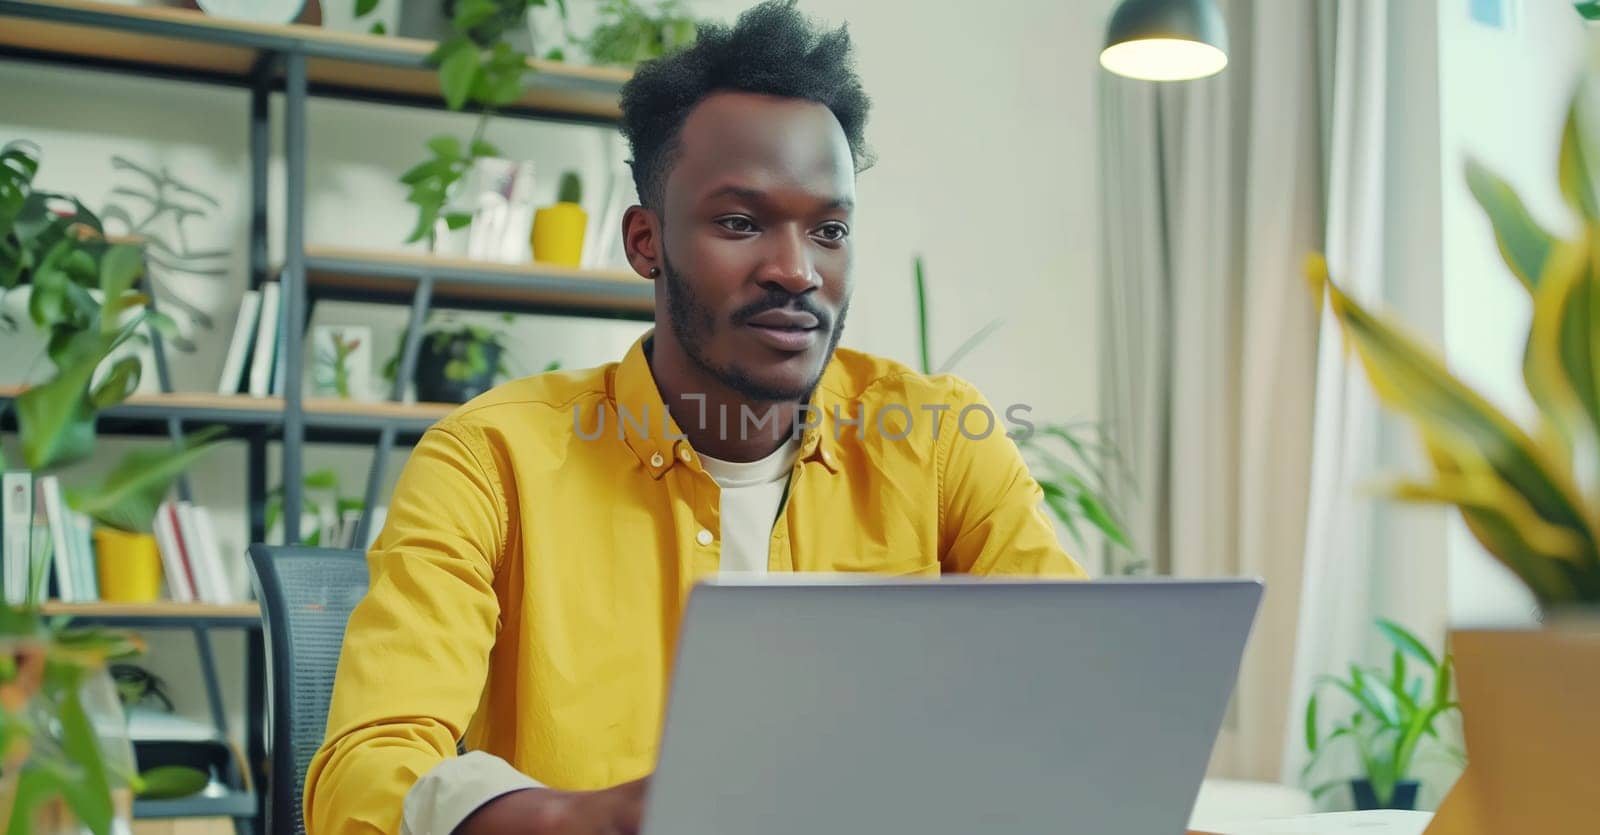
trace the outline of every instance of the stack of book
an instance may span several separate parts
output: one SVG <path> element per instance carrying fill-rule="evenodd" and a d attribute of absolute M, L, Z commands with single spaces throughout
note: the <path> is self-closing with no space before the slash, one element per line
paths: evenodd
<path fill-rule="evenodd" d="M 218 388 L 218 394 L 248 394 L 259 398 L 283 394 L 283 370 L 279 359 L 281 336 L 280 305 L 280 287 L 276 282 L 264 283 L 259 290 L 249 290 L 243 295 Z"/>
<path fill-rule="evenodd" d="M 59 480 L 54 476 L 34 477 L 31 472 L 12 470 L 0 474 L 0 490 L 4 496 L 4 513 L 0 515 L 0 533 L 5 547 L 0 557 L 0 576 L 7 604 L 20 605 L 28 601 L 30 581 L 34 583 L 32 598 L 40 601 L 50 595 L 65 602 L 92 602 L 99 599 L 90 524 L 87 517 L 67 507 Z"/>
<path fill-rule="evenodd" d="M 155 534 L 160 552 L 170 597 L 177 602 L 194 602 L 225 604 L 240 602 L 225 567 L 209 509 L 186 501 L 167 501 L 159 506 L 155 523 Z"/>
<path fill-rule="evenodd" d="M 37 476 L 21 469 L 0 473 L 0 492 L 4 497 L 0 523 L 0 577 L 6 602 L 17 606 L 28 601 L 30 580 L 33 600 L 55 599 L 69 603 L 99 602 L 96 554 L 91 535 L 92 521 L 66 504 L 58 477 L 53 475 Z M 227 571 L 209 509 L 189 502 L 167 502 L 160 505 L 154 527 L 169 596 L 173 601 L 223 604 L 241 602 L 245 594 Z"/>

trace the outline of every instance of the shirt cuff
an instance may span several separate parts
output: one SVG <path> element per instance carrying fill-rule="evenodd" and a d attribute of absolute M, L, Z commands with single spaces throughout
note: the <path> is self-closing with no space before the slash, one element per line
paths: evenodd
<path fill-rule="evenodd" d="M 544 787 L 541 783 L 518 771 L 505 760 L 482 751 L 472 751 L 442 762 L 421 777 L 406 794 L 403 803 L 401 835 L 449 835 L 472 813 L 490 801 L 516 790 Z"/>

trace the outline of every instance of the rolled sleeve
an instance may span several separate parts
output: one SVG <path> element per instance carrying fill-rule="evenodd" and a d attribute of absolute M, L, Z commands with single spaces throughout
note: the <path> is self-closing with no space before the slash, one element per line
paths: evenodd
<path fill-rule="evenodd" d="M 503 759 L 481 751 L 473 751 L 440 763 L 420 778 L 408 792 L 403 803 L 401 835 L 449 835 L 472 813 L 494 799 L 517 790 L 544 787 L 539 782 L 517 770 Z"/>

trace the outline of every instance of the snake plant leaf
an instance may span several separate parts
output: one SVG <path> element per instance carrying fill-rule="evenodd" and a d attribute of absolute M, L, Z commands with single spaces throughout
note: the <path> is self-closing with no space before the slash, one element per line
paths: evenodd
<path fill-rule="evenodd" d="M 1588 117 L 1585 107 L 1590 84 L 1586 82 L 1577 94 L 1572 97 L 1563 129 L 1558 162 L 1558 170 L 1560 189 L 1567 203 L 1587 221 L 1600 220 L 1600 199 L 1597 195 L 1595 175 L 1600 172 L 1600 157 L 1588 139 L 1585 122 Z"/>
<path fill-rule="evenodd" d="M 1546 425 L 1553 430 L 1562 443 L 1562 458 L 1569 461 L 1574 448 L 1593 448 L 1595 438 L 1600 436 L 1600 402 L 1597 398 L 1594 371 L 1596 364 L 1589 338 L 1594 279 L 1591 241 L 1587 236 L 1576 242 L 1562 242 L 1553 247 L 1540 283 L 1534 293 L 1534 307 L 1523 362 L 1523 380 Z"/>
<path fill-rule="evenodd" d="M 1470 191 L 1487 216 L 1493 228 L 1498 246 L 1506 263 L 1525 287 L 1531 290 L 1536 287 L 1544 270 L 1544 264 L 1554 240 L 1553 236 L 1534 220 L 1523 201 L 1506 181 L 1475 160 L 1469 159 L 1466 165 L 1466 181 Z"/>
<path fill-rule="evenodd" d="M 1473 478 L 1444 475 L 1432 484 L 1406 483 L 1394 488 L 1393 497 L 1408 501 L 1429 501 L 1456 505 L 1468 528 L 1486 549 L 1515 574 L 1544 602 L 1564 602 L 1578 600 L 1578 591 L 1570 576 L 1557 565 L 1558 560 L 1571 560 L 1580 543 L 1571 532 L 1545 522 L 1514 492 L 1497 479 L 1487 476 Z"/>
<path fill-rule="evenodd" d="M 1353 345 L 1380 400 L 1410 419 L 1434 447 L 1475 451 L 1509 490 L 1521 496 L 1537 517 L 1553 527 L 1569 530 L 1583 550 L 1593 555 L 1596 539 L 1578 489 L 1560 458 L 1550 448 L 1537 444 L 1527 433 L 1449 371 L 1442 360 L 1397 326 L 1377 317 L 1345 294 L 1327 277 L 1325 260 L 1314 256 L 1307 271 L 1315 285 L 1325 287 L 1331 308 L 1349 344 Z"/>

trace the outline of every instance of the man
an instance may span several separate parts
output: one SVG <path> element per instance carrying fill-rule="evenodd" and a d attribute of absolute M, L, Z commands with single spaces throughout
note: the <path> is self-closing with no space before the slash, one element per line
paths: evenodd
<path fill-rule="evenodd" d="M 620 361 L 586 371 L 541 375 L 508 383 L 457 410 L 422 437 L 399 480 L 384 529 L 369 555 L 372 587 L 349 621 L 325 741 L 308 774 L 304 805 L 312 835 L 361 832 L 464 833 L 635 833 L 655 756 L 677 625 L 695 580 L 718 571 L 849 571 L 900 574 L 955 572 L 1082 576 L 1040 509 L 1041 492 L 988 403 L 967 383 L 837 347 L 851 298 L 855 185 L 868 102 L 852 69 L 845 29 L 818 34 L 787 1 L 748 10 L 734 28 L 706 27 L 692 49 L 641 68 L 621 96 L 640 204 L 624 215 L 624 242 L 633 269 L 655 281 L 656 324 Z"/>

